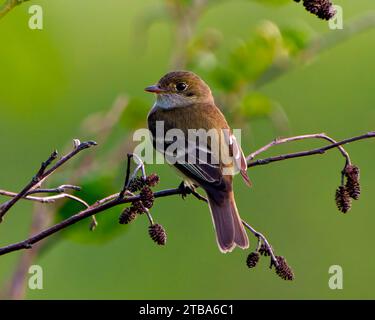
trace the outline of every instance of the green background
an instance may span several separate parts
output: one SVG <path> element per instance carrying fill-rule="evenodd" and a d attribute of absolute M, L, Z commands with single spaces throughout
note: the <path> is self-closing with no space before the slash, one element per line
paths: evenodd
<path fill-rule="evenodd" d="M 283 281 L 268 269 L 268 260 L 263 259 L 257 268 L 249 270 L 244 263 L 248 252 L 240 250 L 224 255 L 218 251 L 208 210 L 205 204 L 190 197 L 184 201 L 177 197 L 158 199 L 152 211 L 156 220 L 167 229 L 168 241 L 166 247 L 158 247 L 148 238 L 146 217 L 142 216 L 133 224 L 116 230 L 117 237 L 101 243 L 94 240 L 97 231 L 89 234 L 92 244 L 66 239 L 57 242 L 34 262 L 44 269 L 44 290 L 27 290 L 26 299 L 306 299 L 371 299 L 375 298 L 375 260 L 372 249 L 375 242 L 374 227 L 375 158 L 374 141 L 367 140 L 346 146 L 354 161 L 361 169 L 362 197 L 348 214 L 342 215 L 336 208 L 333 200 L 343 162 L 335 150 L 324 155 L 281 162 L 248 170 L 254 185 L 250 190 L 237 178 L 235 182 L 237 205 L 243 218 L 268 237 L 277 253 L 286 257 L 296 274 L 294 282 Z M 160 19 L 147 30 L 139 30 L 136 23 L 146 10 L 163 10 L 163 2 L 156 0 L 130 1 L 104 0 L 44 0 L 22 4 L 0 20 L 0 111 L 0 187 L 9 190 L 19 190 L 34 173 L 40 162 L 55 148 L 62 150 L 71 139 L 80 137 L 79 123 L 93 112 L 107 110 L 121 92 L 144 100 L 151 106 L 154 98 L 145 94 L 142 88 L 155 82 L 169 70 L 169 58 L 174 49 L 172 24 Z M 325 132 L 337 139 L 345 138 L 375 129 L 375 30 L 370 30 L 337 45 L 309 63 L 262 87 L 260 91 L 280 103 L 289 117 L 291 135 Z M 292 1 L 284 6 L 267 6 L 251 1 L 222 1 L 210 8 L 199 21 L 197 29 L 216 28 L 222 32 L 224 47 L 231 48 L 239 38 L 248 37 L 261 20 L 271 20 L 281 25 L 307 25 L 317 33 L 342 32 L 329 30 L 327 23 L 309 14 Z M 27 237 L 33 205 L 23 202 L 14 207 L 0 228 L 0 244 L 5 245 Z M 244 152 L 248 153 L 270 141 L 278 134 L 268 119 L 251 119 L 251 132 L 242 141 Z M 373 9 L 373 0 L 336 0 L 344 9 L 344 22 Z M 20 253 L 0 256 L 0 285 L 5 285 L 14 270 Z M 27 26 L 30 4 L 40 4 L 44 10 L 44 30 L 30 30 Z M 180 182 L 169 167 L 149 165 L 148 172 L 157 171 L 162 179 L 159 188 L 175 187 Z M 332 265 L 341 265 L 344 272 L 344 290 L 330 290 L 328 269 Z M 321 145 L 313 140 L 276 148 L 270 154 L 300 150 Z M 124 157 L 119 157 L 112 169 L 120 177 L 114 180 L 115 187 L 120 188 Z M 112 141 L 130 133 L 124 122 L 117 129 Z M 99 153 L 110 147 L 112 140 L 108 139 L 107 145 L 98 147 Z M 147 107 L 139 110 L 139 117 L 147 115 Z M 252 248 L 257 243 L 251 236 Z M 115 214 L 113 224 L 118 224 Z"/>

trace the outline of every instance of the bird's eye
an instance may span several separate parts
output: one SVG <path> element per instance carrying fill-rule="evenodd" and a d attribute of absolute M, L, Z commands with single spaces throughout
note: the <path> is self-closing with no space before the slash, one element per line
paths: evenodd
<path fill-rule="evenodd" d="M 186 83 L 182 82 L 178 83 L 176 85 L 176 90 L 180 92 L 185 91 L 187 89 L 188 85 Z"/>

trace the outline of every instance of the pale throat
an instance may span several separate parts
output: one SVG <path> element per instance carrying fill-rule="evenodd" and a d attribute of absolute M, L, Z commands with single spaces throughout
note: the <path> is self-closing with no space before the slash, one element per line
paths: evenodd
<path fill-rule="evenodd" d="M 176 94 L 158 94 L 157 97 L 156 101 L 153 107 L 154 108 L 168 109 L 179 108 L 187 106 L 191 104 L 192 103 L 192 99 L 190 99 L 184 96 Z"/>

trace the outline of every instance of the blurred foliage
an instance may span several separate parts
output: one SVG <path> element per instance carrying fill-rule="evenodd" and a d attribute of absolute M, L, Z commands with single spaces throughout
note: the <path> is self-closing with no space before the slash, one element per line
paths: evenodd
<path fill-rule="evenodd" d="M 248 87 L 263 75 L 269 68 L 275 64 L 287 64 L 289 60 L 293 59 L 310 44 L 311 34 L 306 30 L 288 28 L 281 29 L 274 23 L 270 21 L 263 21 L 251 34 L 250 38 L 239 41 L 237 45 L 228 52 L 224 58 L 218 58 L 215 53 L 220 37 L 218 31 L 211 30 L 194 41 L 194 47 L 190 48 L 191 62 L 190 66 L 193 68 L 197 67 L 210 73 L 217 87 L 225 92 L 238 91 L 245 86 Z M 207 56 L 212 55 L 209 59 L 201 57 Z"/>
<path fill-rule="evenodd" d="M 312 40 L 312 32 L 306 27 L 281 27 L 270 21 L 262 21 L 248 37 L 238 41 L 234 47 L 220 50 L 223 45 L 222 36 L 218 30 L 212 29 L 205 30 L 192 39 L 188 47 L 188 69 L 198 70 L 200 74 L 204 74 L 220 97 L 219 103 L 227 113 L 236 113 L 236 117 L 230 117 L 232 123 L 243 126 L 259 117 L 270 119 L 278 135 L 288 134 L 288 119 L 280 103 L 264 95 L 256 92 L 254 86 L 258 80 L 264 76 L 273 67 L 287 68 L 297 58 L 300 53 L 308 47 Z"/>
<path fill-rule="evenodd" d="M 241 114 L 247 118 L 260 117 L 258 116 L 263 117 L 269 115 L 272 110 L 273 106 L 273 102 L 266 96 L 260 93 L 252 93 L 245 96 L 240 106 Z"/>
<path fill-rule="evenodd" d="M 129 102 L 126 108 L 122 114 L 120 119 L 120 123 L 125 129 L 129 130 L 133 130 L 138 128 L 143 127 L 146 118 L 150 108 L 149 102 L 144 99 L 136 98 L 132 98 Z"/>
<path fill-rule="evenodd" d="M 291 2 L 288 0 L 251 0 L 254 1 L 258 2 L 262 4 L 275 5 L 281 5 L 286 4 Z"/>

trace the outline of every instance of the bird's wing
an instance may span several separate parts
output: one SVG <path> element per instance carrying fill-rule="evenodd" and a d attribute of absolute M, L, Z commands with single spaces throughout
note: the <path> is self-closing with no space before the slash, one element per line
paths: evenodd
<path fill-rule="evenodd" d="M 230 156 L 233 162 L 233 175 L 239 172 L 247 185 L 251 187 L 251 182 L 247 174 L 247 162 L 242 150 L 235 136 L 229 131 L 224 131 L 224 137 L 226 142 L 229 147 L 230 152 Z"/>
<path fill-rule="evenodd" d="M 205 142 L 200 140 L 192 139 L 188 138 L 178 144 L 174 140 L 175 146 L 171 148 L 172 143 L 166 143 L 162 148 L 164 155 L 168 162 L 172 164 L 186 176 L 201 184 L 219 185 L 223 183 L 223 175 L 233 175 L 240 172 L 247 184 L 251 184 L 247 174 L 247 167 L 246 160 L 236 139 L 229 130 L 222 130 L 222 135 L 217 138 L 214 136 L 209 140 Z"/>
<path fill-rule="evenodd" d="M 197 143 L 196 140 L 187 139 L 184 141 L 184 145 L 181 149 L 182 151 L 179 155 L 174 148 L 170 148 L 172 144 L 167 145 L 164 151 L 164 155 L 167 161 L 174 165 L 182 173 L 200 185 L 216 185 L 218 186 L 222 184 L 223 175 L 219 157 L 211 147 L 211 143 Z"/>

